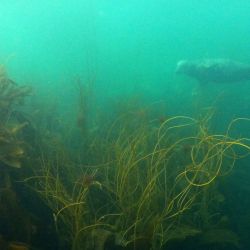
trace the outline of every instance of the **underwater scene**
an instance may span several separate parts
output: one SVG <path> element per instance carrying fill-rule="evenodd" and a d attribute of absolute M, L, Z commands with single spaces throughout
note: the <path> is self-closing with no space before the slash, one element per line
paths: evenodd
<path fill-rule="evenodd" d="M 44 0 L 0 0 L 0 250 L 250 250 L 250 1 L 243 0 Z"/>

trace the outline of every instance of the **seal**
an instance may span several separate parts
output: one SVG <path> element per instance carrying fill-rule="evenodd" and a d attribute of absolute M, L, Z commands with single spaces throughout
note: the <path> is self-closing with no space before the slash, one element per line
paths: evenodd
<path fill-rule="evenodd" d="M 197 80 L 201 83 L 213 82 L 216 83 L 227 83 L 247 81 L 250 80 L 250 65 L 232 60 L 228 59 L 204 59 L 202 60 L 182 60 L 177 63 L 176 72 L 178 74 L 183 74 L 193 78 Z"/>

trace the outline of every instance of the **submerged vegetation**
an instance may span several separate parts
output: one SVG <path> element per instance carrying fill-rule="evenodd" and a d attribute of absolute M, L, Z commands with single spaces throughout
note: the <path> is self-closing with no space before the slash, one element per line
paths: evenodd
<path fill-rule="evenodd" d="M 94 107 L 95 103 L 90 103 L 90 86 L 84 87 L 78 80 L 79 98 L 79 113 L 71 124 L 59 129 L 47 127 L 40 128 L 37 116 L 25 115 L 26 109 L 19 106 L 31 92 L 30 87 L 20 86 L 8 78 L 2 66 L 1 68 L 0 79 L 0 112 L 1 116 L 0 129 L 0 165 L 1 169 L 0 206 L 0 218 L 5 224 L 0 226 L 0 243 L 7 248 L 8 242 L 21 241 L 26 243 L 26 249 L 70 249 L 74 250 L 135 249 L 171 249 L 175 246 L 190 239 L 195 239 L 198 247 L 209 246 L 240 248 L 240 240 L 238 234 L 232 230 L 228 217 L 219 211 L 225 199 L 219 188 L 220 181 L 228 176 L 233 171 L 236 161 L 246 157 L 250 152 L 249 138 L 234 137 L 230 131 L 238 124 L 249 119 L 234 119 L 223 134 L 217 134 L 211 130 L 212 114 L 198 119 L 185 116 L 167 117 L 165 109 L 161 115 L 153 109 L 134 104 L 114 106 L 108 117 L 100 113 L 98 118 Z M 48 117 L 55 119 L 56 114 L 48 114 L 43 119 L 50 123 Z M 71 145 L 72 140 L 80 140 L 78 144 Z M 50 239 L 46 238 L 46 230 L 50 232 Z M 36 201 L 40 208 L 34 204 L 32 200 Z M 95 129 L 90 128 L 95 123 Z"/>

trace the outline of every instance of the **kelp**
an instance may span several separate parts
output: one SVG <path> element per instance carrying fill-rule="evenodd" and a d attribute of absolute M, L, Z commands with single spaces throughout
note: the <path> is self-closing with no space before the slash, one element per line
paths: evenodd
<path fill-rule="evenodd" d="M 25 149 L 25 142 L 19 137 L 20 133 L 24 127 L 29 124 L 26 122 L 21 122 L 16 118 L 16 114 L 17 105 L 20 105 L 24 100 L 31 92 L 31 88 L 28 86 L 20 86 L 9 78 L 5 70 L 4 66 L 0 65 L 0 114 L 1 118 L 0 123 L 0 162 L 8 166 L 19 168 L 21 167 L 21 158 L 23 157 Z"/>
<path fill-rule="evenodd" d="M 15 105 L 19 105 L 23 103 L 24 99 L 31 93 L 31 88 L 30 86 L 22 85 L 24 86 L 19 85 L 9 78 L 3 65 L 0 65 L 0 112 L 1 118 L 0 125 L 5 124 L 10 117 Z"/>
<path fill-rule="evenodd" d="M 0 210 L 1 232 L 7 231 L 5 236 L 13 239 L 14 240 L 19 240 L 30 241 L 32 224 L 31 226 L 30 217 L 23 207 L 20 203 L 20 198 L 15 189 L 14 182 L 19 178 L 16 176 L 15 169 L 21 168 L 22 162 L 26 156 L 26 149 L 28 144 L 29 143 L 23 140 L 22 135 L 23 130 L 28 126 L 28 122 L 21 122 L 16 116 L 20 107 L 24 100 L 31 92 L 31 88 L 27 86 L 21 86 L 9 78 L 4 67 L 0 64 L 0 145 L 0 175 L 1 179 L 0 188 Z"/>
<path fill-rule="evenodd" d="M 129 110 L 113 107 L 116 112 L 98 124 L 98 131 L 90 129 L 92 120 L 87 96 L 89 92 L 78 81 L 79 93 L 79 107 L 74 131 L 80 139 L 79 148 L 69 151 L 70 131 L 65 135 L 62 130 L 52 129 L 48 132 L 46 128 L 40 130 L 36 144 L 32 144 L 28 137 L 23 136 L 25 130 L 30 126 L 29 121 L 17 118 L 18 110 L 17 105 L 23 102 L 24 98 L 30 94 L 30 88 L 18 85 L 8 77 L 5 71 L 1 67 L 0 76 L 0 113 L 3 118 L 0 123 L 0 164 L 3 175 L 2 190 L 9 190 L 2 193 L 2 199 L 10 191 L 11 197 L 17 197 L 12 188 L 12 180 L 10 172 L 15 168 L 21 168 L 23 158 L 30 168 L 29 176 L 19 183 L 24 183 L 35 192 L 48 208 L 49 215 L 59 239 L 60 247 L 73 250 L 99 250 L 115 247 L 126 250 L 151 249 L 163 249 L 173 242 L 184 241 L 188 238 L 199 238 L 200 245 L 218 245 L 223 244 L 239 247 L 239 240 L 236 234 L 226 227 L 227 218 L 214 213 L 218 205 L 224 202 L 224 196 L 219 192 L 216 184 L 220 177 L 228 175 L 234 168 L 236 160 L 248 156 L 250 149 L 248 138 L 234 138 L 231 133 L 232 127 L 239 122 L 250 120 L 246 119 L 236 119 L 231 122 L 223 135 L 212 132 L 209 125 L 211 115 L 197 119 L 185 116 L 168 116 L 154 117 L 148 108 L 144 109 L 129 106 Z M 31 143 L 34 147 L 35 157 L 25 150 Z M 39 132 L 39 121 L 36 128 Z M 50 113 L 54 120 L 54 113 Z"/>
<path fill-rule="evenodd" d="M 127 117 L 125 113 L 107 128 L 106 135 L 91 144 L 89 151 L 93 149 L 102 153 L 102 161 L 99 165 L 87 166 L 83 163 L 81 168 L 70 159 L 60 155 L 63 151 L 59 150 L 56 162 L 41 158 L 43 167 L 33 176 L 25 180 L 41 197 L 51 209 L 59 236 L 65 241 L 72 250 L 83 249 L 104 249 L 106 244 L 116 245 L 123 249 L 163 249 L 169 242 L 177 240 L 182 241 L 189 237 L 195 237 L 206 232 L 202 226 L 194 220 L 191 224 L 189 219 L 194 213 L 197 219 L 207 215 L 204 208 L 212 203 L 223 202 L 223 196 L 218 193 L 212 200 L 208 190 L 213 187 L 219 177 L 226 175 L 232 170 L 237 159 L 246 156 L 249 152 L 248 140 L 243 138 L 235 139 L 230 136 L 230 129 L 238 120 L 233 120 L 225 134 L 211 134 L 205 123 L 189 117 L 181 116 L 167 118 L 157 126 L 151 122 L 142 123 L 134 128 L 130 112 Z M 246 154 L 238 154 L 236 148 L 244 150 Z M 80 172 L 83 177 L 79 178 Z"/>
<path fill-rule="evenodd" d="M 17 137 L 19 131 L 28 124 L 24 123 L 11 128 L 4 127 L 0 127 L 0 162 L 4 163 L 6 165 L 11 167 L 20 168 L 21 166 L 21 161 L 24 155 L 25 151 L 25 143 Z"/>

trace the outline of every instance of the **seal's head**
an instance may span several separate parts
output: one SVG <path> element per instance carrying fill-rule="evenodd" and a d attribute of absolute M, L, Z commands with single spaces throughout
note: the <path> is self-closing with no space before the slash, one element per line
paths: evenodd
<path fill-rule="evenodd" d="M 184 60 L 182 60 L 178 62 L 176 67 L 176 71 L 174 71 L 178 74 L 185 74 L 187 70 L 188 66 L 188 61 Z"/>
<path fill-rule="evenodd" d="M 176 73 L 179 74 L 183 74 L 191 76 L 197 71 L 197 66 L 195 61 L 182 60 L 178 62 L 176 68 Z"/>

